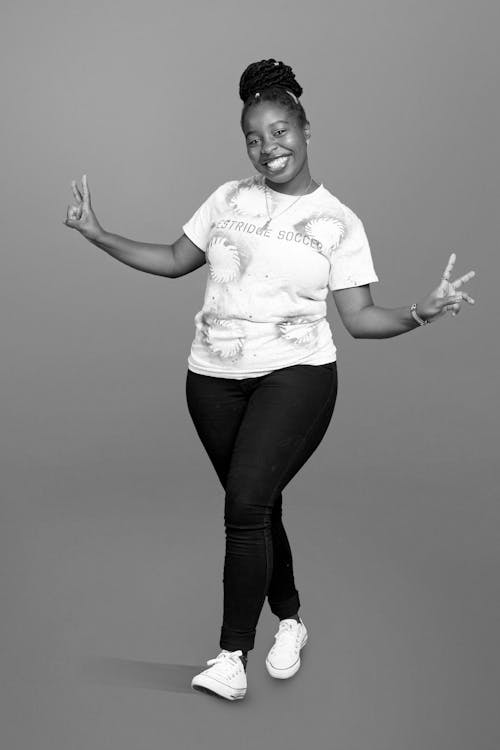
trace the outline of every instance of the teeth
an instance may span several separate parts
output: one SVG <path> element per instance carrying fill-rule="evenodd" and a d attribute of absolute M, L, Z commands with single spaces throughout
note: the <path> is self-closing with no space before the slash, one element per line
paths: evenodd
<path fill-rule="evenodd" d="M 287 161 L 288 157 L 278 157 L 266 163 L 267 168 L 272 169 L 280 169 L 285 166 L 285 165 Z"/>

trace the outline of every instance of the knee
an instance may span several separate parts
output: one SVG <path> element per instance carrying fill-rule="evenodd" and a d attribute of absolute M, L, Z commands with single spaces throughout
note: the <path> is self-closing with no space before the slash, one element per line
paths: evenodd
<path fill-rule="evenodd" d="M 272 505 L 256 492 L 249 489 L 240 488 L 236 490 L 232 490 L 228 487 L 225 497 L 224 521 L 226 526 L 243 530 L 262 530 L 271 527 L 273 510 Z"/>

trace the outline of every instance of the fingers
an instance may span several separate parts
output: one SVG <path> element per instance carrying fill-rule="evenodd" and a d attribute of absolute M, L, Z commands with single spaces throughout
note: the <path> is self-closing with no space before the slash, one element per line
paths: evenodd
<path fill-rule="evenodd" d="M 85 173 L 82 178 L 83 194 L 85 203 L 90 206 L 90 195 L 87 182 L 87 176 Z"/>
<path fill-rule="evenodd" d="M 460 312 L 462 300 L 464 300 L 472 305 L 475 304 L 475 300 L 466 293 L 464 292 L 457 292 L 456 294 L 448 296 L 436 301 L 436 303 L 440 308 L 446 312 L 451 312 L 454 317 Z"/>
<path fill-rule="evenodd" d="M 449 258 L 446 268 L 442 275 L 441 280 L 440 289 L 445 290 L 451 274 L 453 268 L 456 260 L 456 254 L 452 253 Z"/>
<path fill-rule="evenodd" d="M 72 180 L 71 184 L 73 193 L 77 201 L 83 202 L 83 198 L 78 188 L 75 180 Z"/>
<path fill-rule="evenodd" d="M 438 287 L 438 294 L 444 299 L 452 294 L 465 283 L 475 276 L 475 271 L 471 271 L 463 275 L 453 282 L 449 281 L 456 259 L 456 254 L 452 253 L 449 258 L 447 265 L 441 279 L 441 281 Z M 463 298 L 471 304 L 475 304 L 468 295 Z"/>
<path fill-rule="evenodd" d="M 75 180 L 70 181 L 73 194 L 78 203 L 77 207 L 76 205 L 68 206 L 66 219 L 62 222 L 67 226 L 74 226 L 74 222 L 79 221 L 82 217 L 83 204 L 90 208 L 90 195 L 87 180 L 87 176 L 85 173 L 82 178 L 83 196 Z"/>
<path fill-rule="evenodd" d="M 464 283 L 469 280 L 475 276 L 475 272 L 471 271 L 466 274 L 458 279 L 453 284 L 449 284 L 449 288 L 448 293 L 454 291 Z M 458 302 L 445 308 L 447 311 L 451 311 L 452 316 L 456 316 L 460 311 L 462 303 Z M 475 304 L 475 300 L 469 295 L 465 292 L 457 292 L 457 296 L 464 300 L 470 304 Z"/>
<path fill-rule="evenodd" d="M 475 300 L 466 293 L 464 292 L 462 292 L 462 298 L 470 304 L 475 304 Z"/>
<path fill-rule="evenodd" d="M 470 304 L 475 304 L 475 300 L 469 295 L 465 292 L 461 291 L 456 293 L 454 297 L 450 296 L 449 298 L 450 300 L 454 300 L 455 304 L 458 303 L 459 305 L 462 300 L 466 301 Z"/>
<path fill-rule="evenodd" d="M 72 205 L 68 205 L 67 210 L 67 214 L 66 219 L 62 222 L 65 224 L 72 227 L 75 223 L 81 219 L 81 208 L 77 206 Z"/>
<path fill-rule="evenodd" d="M 460 304 L 462 300 L 462 293 L 457 293 L 456 295 L 444 297 L 440 299 L 436 300 L 435 305 L 440 309 L 446 309 L 456 304 Z"/>
<path fill-rule="evenodd" d="M 462 284 L 468 281 L 475 276 L 475 271 L 471 271 L 469 272 L 452 283 L 452 285 L 455 289 L 459 288 Z"/>
<path fill-rule="evenodd" d="M 457 303 L 449 304 L 445 305 L 443 309 L 444 311 L 445 312 L 451 312 L 452 316 L 456 316 L 460 311 L 461 307 L 461 303 L 455 302 Z"/>

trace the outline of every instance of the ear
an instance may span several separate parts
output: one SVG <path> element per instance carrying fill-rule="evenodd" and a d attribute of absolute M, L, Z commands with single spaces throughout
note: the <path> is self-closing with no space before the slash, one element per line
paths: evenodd
<path fill-rule="evenodd" d="M 307 122 L 303 129 L 305 139 L 308 144 L 309 142 L 311 137 L 311 133 L 310 126 L 309 122 Z"/>

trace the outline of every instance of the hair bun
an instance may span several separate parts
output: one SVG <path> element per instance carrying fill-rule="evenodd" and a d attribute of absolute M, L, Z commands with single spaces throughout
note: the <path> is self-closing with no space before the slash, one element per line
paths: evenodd
<path fill-rule="evenodd" d="M 239 86 L 239 95 L 242 101 L 246 102 L 248 98 L 265 89 L 274 86 L 279 86 L 289 90 L 297 97 L 301 96 L 303 89 L 297 81 L 291 67 L 272 58 L 252 63 L 247 66 L 240 79 Z"/>

